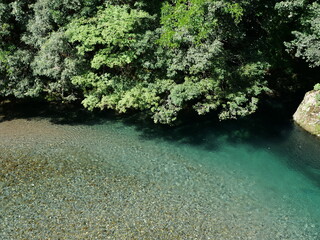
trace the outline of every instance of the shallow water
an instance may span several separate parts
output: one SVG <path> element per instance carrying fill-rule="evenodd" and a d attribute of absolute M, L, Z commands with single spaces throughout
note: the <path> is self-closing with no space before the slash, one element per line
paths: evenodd
<path fill-rule="evenodd" d="M 207 120 L 185 123 L 175 128 L 154 126 L 146 122 L 129 118 L 104 117 L 82 122 L 54 121 L 52 117 L 33 117 L 18 117 L 0 122 L 0 239 L 223 239 L 320 239 L 320 142 L 290 122 L 275 122 L 262 118 L 233 122 L 219 123 Z"/>

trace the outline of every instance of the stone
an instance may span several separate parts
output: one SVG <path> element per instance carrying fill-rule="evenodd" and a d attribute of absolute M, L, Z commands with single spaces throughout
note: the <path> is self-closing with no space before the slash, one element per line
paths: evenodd
<path fill-rule="evenodd" d="M 316 135 L 320 138 L 320 90 L 313 90 L 306 93 L 303 100 L 296 111 L 293 116 L 294 121 L 300 126 L 312 134 Z"/>

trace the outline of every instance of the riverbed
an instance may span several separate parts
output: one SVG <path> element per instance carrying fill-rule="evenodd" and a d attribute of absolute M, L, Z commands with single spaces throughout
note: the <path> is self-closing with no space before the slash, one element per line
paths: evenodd
<path fill-rule="evenodd" d="M 268 119 L 219 122 L 208 119 L 184 123 L 174 127 L 155 126 L 146 120 L 132 117 L 102 116 L 76 121 L 56 116 L 39 113 L 31 116 L 3 117 L 0 123 L 0 239 L 197 239 L 312 240 L 320 239 L 320 141 L 305 132 L 289 120 L 281 123 L 273 122 Z"/>

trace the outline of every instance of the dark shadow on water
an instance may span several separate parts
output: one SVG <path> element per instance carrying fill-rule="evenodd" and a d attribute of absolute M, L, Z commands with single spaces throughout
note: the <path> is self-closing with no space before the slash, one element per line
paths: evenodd
<path fill-rule="evenodd" d="M 165 140 L 177 145 L 182 144 L 187 144 L 213 152 L 219 150 L 220 146 L 225 143 L 232 145 L 243 144 L 250 146 L 254 149 L 262 149 L 269 150 L 278 155 L 280 160 L 289 168 L 302 173 L 307 177 L 320 189 L 320 143 L 319 139 L 311 135 L 293 123 L 292 118 L 293 111 L 284 111 L 283 107 L 265 106 L 263 111 L 259 111 L 251 116 L 235 120 L 219 121 L 214 114 L 202 117 L 191 115 L 184 116 L 184 121 L 173 127 L 160 125 L 154 125 L 153 122 L 142 117 L 136 116 L 127 117 L 122 120 L 125 124 L 135 128 L 140 134 L 141 140 Z M 219 139 L 223 139 L 222 144 Z"/>
<path fill-rule="evenodd" d="M 287 116 L 283 117 L 274 115 L 270 109 L 270 112 L 265 111 L 264 113 L 260 112 L 251 116 L 235 120 L 231 120 L 219 121 L 215 114 L 209 114 L 205 116 L 197 116 L 194 114 L 186 114 L 182 117 L 183 121 L 181 121 L 175 126 L 156 125 L 149 119 L 137 114 L 132 116 L 123 118 L 125 124 L 133 127 L 140 133 L 141 139 L 162 139 L 173 143 L 195 145 L 210 151 L 218 150 L 219 142 L 216 141 L 222 137 L 228 142 L 232 144 L 245 143 L 253 145 L 257 147 L 265 147 L 267 141 L 277 142 L 281 142 L 285 140 L 288 132 L 292 131 L 292 125 L 290 120 Z"/>
<path fill-rule="evenodd" d="M 92 125 L 97 124 L 104 121 L 96 113 L 90 112 L 86 110 L 78 104 L 71 104 L 67 105 L 61 104 L 50 103 L 39 101 L 34 101 L 32 102 L 12 102 L 2 103 L 0 106 L 0 122 L 8 121 L 16 119 L 25 119 L 29 120 L 38 119 L 47 119 L 54 124 L 63 125 Z"/>

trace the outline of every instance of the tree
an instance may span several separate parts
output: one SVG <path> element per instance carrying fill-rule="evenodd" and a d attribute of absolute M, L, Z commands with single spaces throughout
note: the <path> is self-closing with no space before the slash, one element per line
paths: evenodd
<path fill-rule="evenodd" d="M 294 53 L 295 57 L 303 58 L 307 63 L 308 61 L 310 67 L 315 67 L 320 66 L 320 4 L 316 2 L 308 2 L 300 0 L 296 0 L 294 1 L 282 2 L 277 5 L 277 7 L 282 13 L 287 14 L 287 18 L 297 18 L 300 24 L 292 33 L 295 38 L 291 41 L 285 43 L 288 51 Z"/>
<path fill-rule="evenodd" d="M 146 112 L 157 122 L 170 124 L 176 120 L 183 111 L 194 111 L 201 115 L 215 110 L 220 119 L 236 118 L 253 113 L 257 109 L 259 101 L 269 93 L 289 89 L 294 95 L 300 89 L 306 86 L 306 74 L 310 70 L 303 67 L 299 58 L 305 59 L 310 66 L 316 69 L 320 65 L 319 40 L 319 4 L 315 1 L 293 0 L 282 1 L 274 0 L 241 0 L 237 1 L 223 0 L 167 0 L 162 2 L 154 0 L 111 0 L 106 3 L 102 0 L 3 0 L 0 5 L 0 96 L 22 98 L 30 97 L 62 102 L 81 101 L 89 110 L 110 108 L 122 113 L 131 110 L 138 110 Z M 314 74 L 309 74 L 309 80 L 315 83 Z"/>

